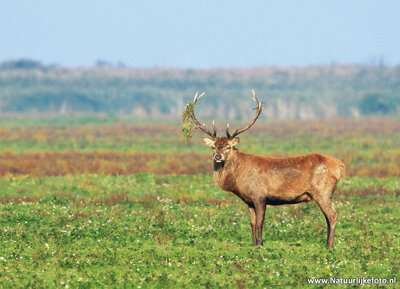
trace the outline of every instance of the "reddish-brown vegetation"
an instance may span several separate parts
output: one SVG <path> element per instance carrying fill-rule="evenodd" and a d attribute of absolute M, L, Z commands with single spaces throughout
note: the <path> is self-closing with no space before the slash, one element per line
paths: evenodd
<path fill-rule="evenodd" d="M 75 175 L 87 173 L 90 174 L 100 174 L 125 175 L 139 173 L 170 174 L 187 174 L 210 173 L 212 167 L 211 159 L 209 154 L 186 153 L 132 153 L 110 152 L 50 152 L 24 153 L 16 154 L 9 152 L 4 152 L 0 154 L 0 176 L 11 175 L 26 175 L 39 177 L 46 176 Z M 347 165 L 346 175 L 351 176 L 376 177 L 400 177 L 400 162 L 388 164 L 384 163 L 378 163 L 371 166 L 359 165 Z"/>
<path fill-rule="evenodd" d="M 27 153 L 15 154 L 7 152 L 0 154 L 0 176 L 9 175 L 27 175 L 40 177 L 44 176 L 75 175 L 87 173 L 92 174 L 101 174 L 124 175 L 138 173 L 173 174 L 194 174 L 206 172 L 210 170 L 211 166 L 208 155 L 200 155 L 195 153 L 181 154 L 145 153 L 119 153 L 109 152 L 105 153 L 99 152 L 84 153 L 78 152 L 57 152 Z"/>

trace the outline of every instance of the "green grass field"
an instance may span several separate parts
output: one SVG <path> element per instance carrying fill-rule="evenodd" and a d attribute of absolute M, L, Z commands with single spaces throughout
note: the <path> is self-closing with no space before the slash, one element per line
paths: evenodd
<path fill-rule="evenodd" d="M 268 288 L 275 286 L 301 288 L 308 287 L 323 288 L 327 285 L 308 285 L 307 279 L 314 278 L 400 278 L 400 237 L 399 233 L 400 213 L 400 178 L 391 172 L 368 170 L 369 159 L 386 164 L 396 163 L 400 133 L 394 127 L 380 133 L 372 142 L 370 133 L 360 130 L 357 135 L 347 141 L 341 132 L 336 133 L 343 143 L 338 147 L 336 142 L 323 141 L 324 136 L 318 132 L 310 132 L 297 142 L 304 142 L 305 151 L 324 151 L 323 143 L 328 153 L 350 156 L 349 149 L 357 151 L 355 159 L 344 159 L 350 174 L 341 181 L 334 196 L 334 202 L 339 213 L 333 249 L 326 249 L 326 221 L 316 203 L 267 207 L 264 229 L 264 248 L 251 247 L 251 233 L 247 207 L 233 194 L 221 191 L 214 182 L 211 172 L 191 174 L 178 174 L 172 170 L 169 174 L 140 173 L 123 175 L 94 173 L 46 175 L 40 177 L 8 171 L 0 179 L 0 288 L 92 288 L 96 287 L 143 288 Z M 117 146 L 127 146 L 127 152 L 146 151 L 146 141 L 157 140 L 160 154 L 166 153 L 174 137 L 179 139 L 178 132 L 169 136 L 161 132 L 143 135 L 139 132 L 113 133 L 115 123 L 74 124 L 75 130 L 61 122 L 53 126 L 68 133 L 59 135 L 54 141 L 80 138 L 81 131 L 89 131 L 94 137 L 87 142 L 99 145 L 105 137 L 111 145 L 115 141 L 115 153 L 121 153 Z M 26 131 L 12 140 L 7 140 L 8 134 L 0 135 L 4 156 L 10 151 L 19 156 L 18 145 L 24 153 L 58 151 L 44 135 L 39 135 L 37 129 L 48 127 L 47 123 L 25 124 L 21 122 L 4 128 L 14 132 L 22 128 Z M 267 153 L 268 147 L 287 148 L 279 151 L 282 155 L 291 155 L 302 150 L 290 144 L 290 132 L 283 129 L 269 136 L 279 136 L 265 144 L 260 131 L 243 137 L 242 151 Z M 356 175 L 351 167 L 364 166 L 370 177 Z M 31 134 L 38 136 L 33 150 L 27 149 Z M 200 148 L 199 143 L 190 146 L 180 143 L 188 151 Z M 199 154 L 209 155 L 209 151 L 201 147 Z M 381 285 L 385 288 L 395 288 L 396 285 Z M 8 141 L 11 145 L 11 151 L 3 143 Z M 137 145 L 130 151 L 129 142 Z M 349 127 L 348 134 L 356 129 Z M 94 146 L 87 152 L 96 150 Z"/>

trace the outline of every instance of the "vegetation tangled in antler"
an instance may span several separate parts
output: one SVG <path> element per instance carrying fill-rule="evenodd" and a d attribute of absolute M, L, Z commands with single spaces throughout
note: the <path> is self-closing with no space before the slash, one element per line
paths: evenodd
<path fill-rule="evenodd" d="M 193 111 L 194 105 L 193 107 L 193 102 L 189 102 L 185 107 L 185 108 L 182 114 L 182 131 L 183 135 L 187 142 L 190 142 L 192 138 L 192 134 L 193 124 L 191 117 Z"/>
<path fill-rule="evenodd" d="M 213 133 L 212 133 L 206 129 L 205 124 L 202 125 L 196 118 L 194 114 L 194 107 L 196 103 L 205 93 L 206 92 L 204 92 L 199 95 L 197 91 L 196 93 L 193 100 L 193 101 L 188 103 L 185 107 L 182 117 L 183 117 L 183 122 L 182 131 L 184 136 L 188 142 L 192 139 L 192 133 L 191 133 L 194 125 L 196 125 L 196 128 L 200 129 L 207 133 L 207 134 L 213 138 L 216 136 L 215 124 L 213 121 Z"/>

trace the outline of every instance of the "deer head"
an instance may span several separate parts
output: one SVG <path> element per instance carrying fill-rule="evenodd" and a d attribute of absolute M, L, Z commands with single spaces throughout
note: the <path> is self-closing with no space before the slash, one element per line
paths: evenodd
<path fill-rule="evenodd" d="M 237 128 L 235 132 L 232 135 L 229 131 L 229 123 L 227 124 L 226 133 L 226 137 L 221 136 L 217 137 L 217 132 L 215 127 L 215 123 L 213 120 L 213 132 L 211 132 L 206 128 L 205 124 L 201 124 L 195 117 L 194 108 L 197 102 L 205 93 L 200 94 L 196 93 L 193 102 L 193 107 L 190 113 L 190 115 L 197 128 L 201 129 L 204 132 L 210 136 L 203 138 L 204 143 L 209 146 L 213 148 L 213 160 L 218 163 L 226 161 L 230 157 L 231 153 L 240 140 L 237 136 L 250 128 L 256 121 L 261 113 L 262 109 L 262 105 L 257 98 L 254 90 L 252 90 L 253 98 L 257 105 L 256 109 L 255 107 L 256 112 L 255 116 L 252 122 L 247 126 L 241 129 Z"/>

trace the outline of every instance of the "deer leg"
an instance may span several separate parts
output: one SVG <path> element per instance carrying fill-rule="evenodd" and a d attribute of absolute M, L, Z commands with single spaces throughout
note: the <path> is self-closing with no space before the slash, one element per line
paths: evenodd
<path fill-rule="evenodd" d="M 257 203 L 256 205 L 255 203 L 256 222 L 257 232 L 258 230 L 258 236 L 256 244 L 258 246 L 263 246 L 262 235 L 263 225 L 265 214 L 266 204 L 264 203 Z"/>
<path fill-rule="evenodd" d="M 256 214 L 255 209 L 254 207 L 249 205 L 250 217 L 250 223 L 252 231 L 252 245 L 255 246 L 257 245 L 256 226 Z"/>
<path fill-rule="evenodd" d="M 333 246 L 334 236 L 337 218 L 338 213 L 337 212 L 333 206 L 331 199 L 326 197 L 317 197 L 319 198 L 314 198 L 322 211 L 323 212 L 327 222 L 328 231 L 327 234 L 327 247 L 330 247 L 329 248 Z"/>

